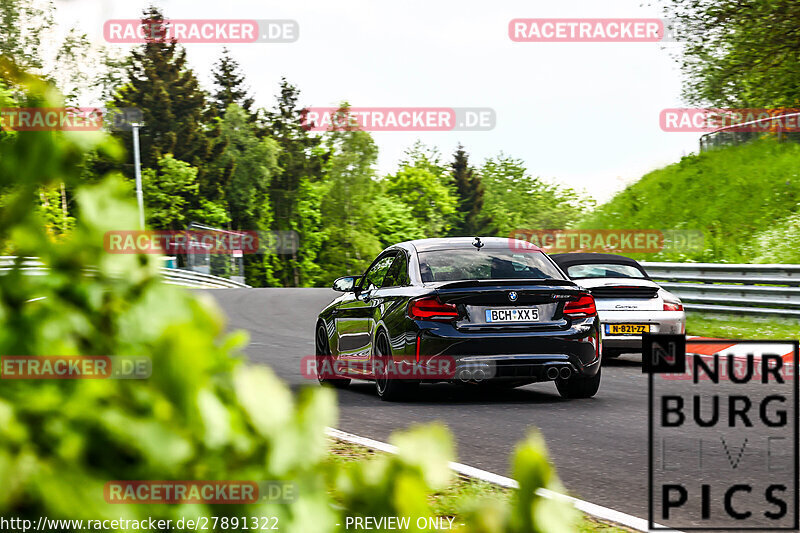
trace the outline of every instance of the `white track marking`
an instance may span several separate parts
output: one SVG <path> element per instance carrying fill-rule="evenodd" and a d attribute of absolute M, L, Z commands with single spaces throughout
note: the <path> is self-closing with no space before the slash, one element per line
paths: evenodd
<path fill-rule="evenodd" d="M 568 502 L 581 512 L 599 519 L 615 523 L 642 532 L 648 532 L 648 521 L 643 519 L 608 508 L 546 489 L 539 489 L 536 494 L 549 499 L 556 499 Z M 463 475 L 508 488 L 519 489 L 518 483 L 513 479 L 460 463 L 450 462 L 449 466 L 456 472 Z M 397 453 L 397 446 L 349 433 L 333 428 L 327 428 L 326 432 L 328 436 L 348 442 L 361 445 L 368 448 L 389 453 Z M 681 531 L 660 529 L 666 533 L 681 533 Z M 654 524 L 659 528 L 665 527 L 658 524 Z"/>

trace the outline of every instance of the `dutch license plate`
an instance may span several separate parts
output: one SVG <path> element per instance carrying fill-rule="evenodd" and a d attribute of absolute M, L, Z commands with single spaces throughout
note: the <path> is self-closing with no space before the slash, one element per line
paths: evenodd
<path fill-rule="evenodd" d="M 606 330 L 607 334 L 614 335 L 638 335 L 650 332 L 650 325 L 644 324 L 606 324 Z"/>
<path fill-rule="evenodd" d="M 536 308 L 516 308 L 514 309 L 486 309 L 485 314 L 486 322 L 490 323 L 499 322 L 522 322 L 539 321 L 539 310 Z"/>

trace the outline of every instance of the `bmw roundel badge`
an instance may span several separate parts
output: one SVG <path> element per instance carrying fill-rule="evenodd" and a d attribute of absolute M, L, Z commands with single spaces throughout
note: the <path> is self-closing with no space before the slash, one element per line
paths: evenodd
<path fill-rule="evenodd" d="M 517 292 L 515 291 L 510 291 L 508 294 L 508 296 L 509 300 L 513 302 L 517 300 L 518 296 Z"/>

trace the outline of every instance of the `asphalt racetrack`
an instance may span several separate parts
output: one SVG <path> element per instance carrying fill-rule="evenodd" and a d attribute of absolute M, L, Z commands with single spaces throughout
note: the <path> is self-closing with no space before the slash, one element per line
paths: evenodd
<path fill-rule="evenodd" d="M 393 431 L 415 424 L 436 421 L 444 422 L 455 435 L 459 462 L 502 475 L 510 475 L 510 453 L 531 427 L 539 428 L 544 435 L 559 476 L 570 495 L 646 519 L 648 510 L 648 379 L 642 372 L 640 356 L 626 355 L 605 363 L 600 391 L 596 397 L 588 400 L 561 400 L 553 383 L 534 384 L 508 391 L 490 391 L 475 387 L 440 384 L 422 386 L 412 401 L 398 403 L 382 402 L 377 398 L 373 383 L 358 381 L 338 393 L 340 412 L 339 429 L 384 442 Z M 291 386 L 319 386 L 316 382 L 303 378 L 300 371 L 301 357 L 314 354 L 314 327 L 317 314 L 337 293 L 327 289 L 279 289 L 236 289 L 204 291 L 217 301 L 227 315 L 229 329 L 247 329 L 252 340 L 245 351 L 253 363 L 268 365 Z M 758 487 L 768 482 L 772 475 L 760 468 L 748 475 Z M 751 446 L 745 450 L 744 459 L 757 456 L 762 445 L 751 440 Z M 722 509 L 722 494 L 712 494 L 712 509 Z M 734 460 L 742 442 L 729 443 Z M 692 440 L 691 429 L 686 429 L 687 442 Z M 790 487 L 789 502 L 794 498 Z M 715 476 L 713 468 L 707 475 Z"/>

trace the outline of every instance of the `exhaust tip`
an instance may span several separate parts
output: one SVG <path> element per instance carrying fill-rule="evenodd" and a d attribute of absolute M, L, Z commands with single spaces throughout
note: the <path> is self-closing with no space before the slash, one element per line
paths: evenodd
<path fill-rule="evenodd" d="M 563 379 L 567 379 L 571 377 L 572 373 L 572 370 L 568 367 L 562 367 L 559 372 L 559 376 Z"/>
<path fill-rule="evenodd" d="M 559 372 L 558 368 L 554 367 L 549 367 L 546 372 L 547 378 L 551 380 L 555 380 L 559 376 Z"/>
<path fill-rule="evenodd" d="M 486 373 L 481 369 L 476 369 L 472 375 L 473 379 L 477 382 L 483 381 L 486 377 Z"/>
<path fill-rule="evenodd" d="M 458 377 L 461 381 L 466 383 L 472 379 L 472 372 L 468 369 L 463 369 L 458 373 Z"/>

